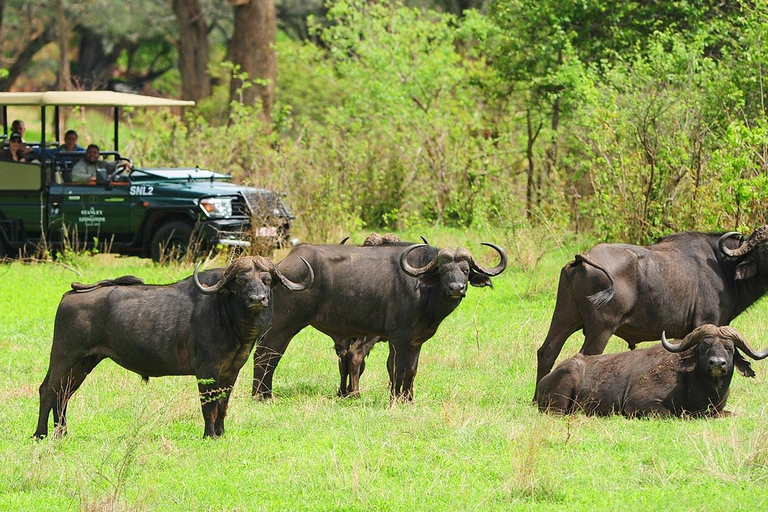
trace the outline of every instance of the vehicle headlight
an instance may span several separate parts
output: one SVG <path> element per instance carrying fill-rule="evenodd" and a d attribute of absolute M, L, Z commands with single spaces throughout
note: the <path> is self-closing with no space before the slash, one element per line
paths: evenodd
<path fill-rule="evenodd" d="M 232 216 L 232 197 L 211 197 L 202 199 L 198 202 L 206 214 L 210 217 L 223 218 Z"/>

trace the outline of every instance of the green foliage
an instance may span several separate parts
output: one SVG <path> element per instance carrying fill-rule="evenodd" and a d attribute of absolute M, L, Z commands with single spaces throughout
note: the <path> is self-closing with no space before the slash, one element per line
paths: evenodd
<path fill-rule="evenodd" d="M 295 41 L 283 36 L 277 42 L 279 59 L 278 97 L 271 124 L 264 124 L 256 110 L 229 103 L 229 79 L 240 71 L 225 65 L 211 65 L 215 92 L 181 123 L 165 114 L 131 113 L 136 131 L 126 151 L 141 164 L 197 165 L 231 173 L 238 180 L 287 192 L 299 238 L 331 242 L 359 229 L 415 229 L 426 226 L 505 229 L 525 215 L 528 225 L 592 233 L 600 239 L 645 242 L 669 232 L 690 229 L 730 229 L 764 222 L 760 206 L 764 199 L 763 128 L 766 124 L 763 91 L 768 7 L 762 4 L 705 2 L 613 3 L 597 0 L 568 4 L 514 0 L 494 1 L 488 15 L 467 10 L 462 17 L 407 7 L 400 1 L 340 0 L 330 4 L 323 25 L 310 23 L 310 40 Z M 220 44 L 213 49 L 214 63 L 222 60 L 226 49 Z M 163 87 L 174 88 L 173 75 Z"/>
<path fill-rule="evenodd" d="M 761 118 L 756 126 L 750 127 L 741 122 L 734 122 L 728 127 L 721 147 L 713 153 L 710 166 L 717 171 L 717 177 L 713 182 L 708 197 L 712 197 L 717 207 L 715 211 L 726 217 L 734 227 L 750 227 L 768 223 L 768 215 L 765 206 L 768 202 L 768 162 L 765 157 L 768 153 L 768 121 Z M 722 219 L 714 217 L 713 224 Z"/>

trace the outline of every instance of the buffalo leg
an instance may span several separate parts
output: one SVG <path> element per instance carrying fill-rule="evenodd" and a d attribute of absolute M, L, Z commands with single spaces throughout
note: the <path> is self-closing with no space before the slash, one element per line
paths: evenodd
<path fill-rule="evenodd" d="M 359 384 L 360 378 L 364 372 L 366 364 L 365 359 L 370 353 L 373 346 L 381 339 L 378 335 L 374 337 L 365 337 L 354 341 L 350 348 L 351 356 L 348 364 L 350 377 L 350 393 L 355 396 L 359 396 L 360 386 Z"/>
<path fill-rule="evenodd" d="M 408 343 L 397 344 L 397 343 L 390 341 L 390 354 L 387 362 L 390 378 L 390 383 L 391 399 L 396 399 L 403 398 L 409 401 L 413 399 L 413 383 L 417 369 L 420 350 L 421 346 L 412 346 Z"/>
<path fill-rule="evenodd" d="M 349 364 L 348 358 L 349 354 L 350 342 L 353 339 L 347 338 L 334 338 L 335 349 L 338 359 L 338 363 L 340 379 L 340 383 L 338 393 L 338 397 L 346 397 L 348 392 Z"/>
<path fill-rule="evenodd" d="M 359 347 L 352 349 L 349 354 L 348 359 L 349 386 L 347 396 L 359 396 L 360 392 L 359 385 L 360 376 L 364 367 L 364 359 L 365 355 Z"/>
<path fill-rule="evenodd" d="M 198 386 L 203 418 L 205 424 L 203 437 L 216 437 L 215 426 L 218 413 L 219 401 L 222 397 L 222 391 L 218 373 L 214 370 L 197 372 Z"/>
<path fill-rule="evenodd" d="M 406 365 L 404 373 L 403 388 L 403 397 L 412 402 L 414 395 L 413 386 L 417 371 L 421 345 L 416 346 L 410 346 L 409 349 L 406 360 Z"/>
<path fill-rule="evenodd" d="M 543 343 L 537 352 L 537 366 L 536 389 L 538 390 L 538 384 L 544 376 L 550 372 L 566 341 L 571 335 L 583 327 L 583 322 L 573 295 L 570 290 L 571 286 L 566 275 L 566 269 L 562 270 L 560 278 L 555 308 L 547 335 Z M 534 395 L 534 402 L 538 392 L 537 390 Z"/>
<path fill-rule="evenodd" d="M 56 365 L 51 365 L 39 389 L 40 403 L 38 425 L 33 437 L 41 439 L 48 435 L 48 421 L 49 415 L 53 410 L 54 428 L 54 437 L 60 437 L 66 434 L 66 413 L 68 402 L 71 397 L 84 381 L 86 377 L 103 358 L 96 356 L 91 356 L 75 362 L 72 366 L 68 363 Z"/>
<path fill-rule="evenodd" d="M 585 332 L 585 340 L 580 351 L 581 354 L 586 355 L 598 355 L 603 353 L 613 333 L 617 329 L 613 328 L 605 328 L 593 333 L 594 332 Z"/>
<path fill-rule="evenodd" d="M 287 347 L 291 340 L 305 325 L 295 326 L 283 326 L 282 329 L 273 325 L 264 338 L 256 347 L 254 354 L 254 366 L 252 394 L 257 399 L 272 399 L 272 383 L 275 370 Z"/>
<path fill-rule="evenodd" d="M 214 433 L 216 437 L 222 436 L 225 432 L 224 421 L 227 414 L 229 400 L 233 390 L 237 375 L 233 377 L 221 377 L 219 383 L 221 394 L 217 402 L 217 410 L 214 425 Z"/>

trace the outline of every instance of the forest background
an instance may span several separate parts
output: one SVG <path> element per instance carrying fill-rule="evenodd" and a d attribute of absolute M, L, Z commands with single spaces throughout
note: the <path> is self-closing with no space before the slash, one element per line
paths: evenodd
<path fill-rule="evenodd" d="M 180 121 L 170 112 L 127 112 L 126 123 L 135 128 L 124 151 L 141 165 L 198 165 L 231 173 L 239 181 L 286 192 L 300 238 L 316 242 L 333 241 L 358 230 L 414 230 L 426 226 L 497 231 L 503 239 L 531 229 L 559 238 L 575 232 L 599 239 L 643 243 L 674 231 L 751 229 L 766 222 L 768 142 L 763 75 L 768 55 L 768 3 L 747 1 L 645 2 L 510 0 L 361 1 L 235 0 L 116 1 L 20 0 L 0 3 L 1 90 L 118 89 L 197 100 Z"/>

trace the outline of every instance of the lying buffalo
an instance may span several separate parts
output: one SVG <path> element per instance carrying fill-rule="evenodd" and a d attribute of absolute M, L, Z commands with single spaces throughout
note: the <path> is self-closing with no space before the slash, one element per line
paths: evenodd
<path fill-rule="evenodd" d="M 721 414 L 726 404 L 734 366 L 744 376 L 751 377 L 755 375 L 749 362 L 742 357 L 739 350 L 756 361 L 768 357 L 768 351 L 754 352 L 736 329 L 706 324 L 695 329 L 678 344 L 671 344 L 662 332 L 662 343 L 651 348 L 620 353 L 589 356 L 579 354 L 563 362 L 539 382 L 538 404 L 539 410 L 566 414 L 579 410 L 590 415 L 620 414 L 630 417 L 651 415 L 674 416 L 688 415 L 696 416 Z"/>
<path fill-rule="evenodd" d="M 585 340 L 579 352 L 586 355 L 602 354 L 612 334 L 627 341 L 631 349 L 639 342 L 656 340 L 662 330 L 679 339 L 702 324 L 726 325 L 768 291 L 768 253 L 765 242 L 768 238 L 768 225 L 755 230 L 745 244 L 738 233 L 712 234 L 689 232 L 670 235 L 649 246 L 638 246 L 623 244 L 599 244 L 585 254 L 580 254 L 561 270 L 556 303 L 548 334 L 538 351 L 537 384 L 551 369 L 568 337 L 583 328 Z"/>
<path fill-rule="evenodd" d="M 98 363 L 107 358 L 145 378 L 172 375 L 193 375 L 197 377 L 205 424 L 204 437 L 215 437 L 223 434 L 229 396 L 240 370 L 258 339 L 268 328 L 274 309 L 273 290 L 278 282 L 290 292 L 305 290 L 314 280 L 312 267 L 304 260 L 306 277 L 301 285 L 289 280 L 268 259 L 257 256 L 240 258 L 224 270 L 215 270 L 198 275 L 197 266 L 192 277 L 170 285 L 144 285 L 140 279 L 130 276 L 91 285 L 72 284 L 73 290 L 65 294 L 57 310 L 49 368 L 40 389 L 40 405 L 38 425 L 33 437 L 47 437 L 49 414 L 53 410 L 55 433 L 59 435 L 66 433 L 66 410 L 68 400 Z"/>
<path fill-rule="evenodd" d="M 254 352 L 254 374 L 253 395 L 264 398 L 271 396 L 273 374 L 291 339 L 309 324 L 334 339 L 381 337 L 389 342 L 390 354 L 387 362 L 392 397 L 411 399 L 420 350 L 423 343 L 434 335 L 440 324 L 462 301 L 468 286 L 491 286 L 490 278 L 499 274 L 506 268 L 507 258 L 502 249 L 492 244 L 484 244 L 496 250 L 502 261 L 492 269 L 480 266 L 466 249 L 440 249 L 423 244 L 405 246 L 391 244 L 378 246 L 314 245 L 298 245 L 278 266 L 286 276 L 296 276 L 300 269 L 300 257 L 310 262 L 316 274 L 315 285 L 304 292 L 291 295 L 275 290 L 276 313 L 271 327 Z"/>

